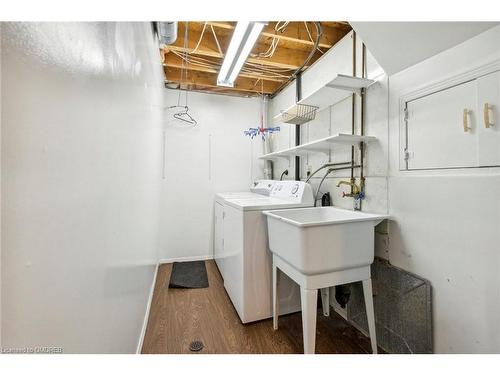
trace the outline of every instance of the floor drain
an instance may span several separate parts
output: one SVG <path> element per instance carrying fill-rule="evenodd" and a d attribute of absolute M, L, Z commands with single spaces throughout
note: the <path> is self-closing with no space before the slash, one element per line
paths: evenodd
<path fill-rule="evenodd" d="M 190 342 L 189 349 L 190 351 L 197 352 L 203 349 L 204 346 L 202 342 L 197 340 Z"/>

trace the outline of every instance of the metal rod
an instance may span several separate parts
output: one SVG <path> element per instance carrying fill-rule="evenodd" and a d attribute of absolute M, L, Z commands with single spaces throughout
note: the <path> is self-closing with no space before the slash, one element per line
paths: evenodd
<path fill-rule="evenodd" d="M 328 169 L 328 170 L 322 178 L 319 184 L 314 197 L 314 207 L 316 207 L 316 204 L 318 200 L 318 196 L 320 191 L 321 186 L 328 175 L 333 172 L 338 170 L 342 170 L 355 168 L 359 167 L 359 165 L 357 166 L 352 166 L 344 167 L 332 168 Z"/>
<path fill-rule="evenodd" d="M 352 166 L 347 166 L 345 167 L 331 168 L 332 172 L 333 171 L 343 170 L 353 168 L 360 168 L 360 165 L 356 165 Z"/>
<path fill-rule="evenodd" d="M 302 73 L 298 71 L 296 78 L 296 101 L 297 103 L 301 100 L 302 96 L 301 84 L 302 82 Z M 295 179 L 296 181 L 300 181 L 300 158 L 299 156 L 295 156 Z M 295 146 L 300 146 L 301 130 L 300 125 L 296 125 L 295 128 Z"/>
<path fill-rule="evenodd" d="M 353 92 L 352 96 L 351 113 L 351 127 L 352 135 L 355 135 L 355 114 L 356 106 L 355 104 L 356 100 L 356 96 Z M 353 31 L 352 61 L 353 63 L 352 68 L 354 78 L 356 75 L 356 48 L 356 32 Z M 354 166 L 354 161 L 355 153 L 354 146 L 351 146 L 351 165 Z M 354 182 L 354 167 L 351 170 L 351 182 Z M 353 194 L 353 188 L 351 185 L 351 194 Z"/>
<path fill-rule="evenodd" d="M 323 165 L 317 169 L 309 175 L 305 182 L 307 183 L 314 175 L 323 169 L 329 167 L 331 167 L 343 165 L 348 165 L 352 166 L 352 164 L 349 160 L 348 162 L 332 163 L 327 163 Z M 346 167 L 346 169 L 350 168 L 352 167 Z"/>
<path fill-rule="evenodd" d="M 360 133 L 362 137 L 364 135 L 365 119 L 365 112 L 366 92 L 365 88 L 362 88 L 361 91 L 360 126 Z M 364 158 L 365 146 L 364 142 L 360 142 L 360 184 L 361 192 L 364 193 L 365 186 L 364 167 Z M 366 47 L 364 43 L 362 43 L 362 78 L 366 78 L 367 73 L 366 70 Z M 359 206 L 360 211 L 362 207 L 362 200 L 360 200 Z"/>

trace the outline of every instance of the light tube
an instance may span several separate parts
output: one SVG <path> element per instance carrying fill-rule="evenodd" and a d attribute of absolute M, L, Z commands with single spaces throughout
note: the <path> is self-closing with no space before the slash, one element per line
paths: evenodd
<path fill-rule="evenodd" d="M 239 73 L 258 38 L 265 24 L 261 22 L 248 22 L 237 22 L 236 26 L 217 79 L 217 85 L 229 87 L 234 87 L 234 83 Z"/>

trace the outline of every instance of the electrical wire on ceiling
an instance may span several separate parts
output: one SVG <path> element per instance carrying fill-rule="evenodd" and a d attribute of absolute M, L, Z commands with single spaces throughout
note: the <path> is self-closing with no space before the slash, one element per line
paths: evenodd
<path fill-rule="evenodd" d="M 278 45 L 279 41 L 278 37 L 273 37 L 270 45 L 267 51 L 262 53 L 256 54 L 250 54 L 250 56 L 254 57 L 271 58 L 274 54 Z M 291 21 L 277 21 L 274 28 L 277 33 L 283 33 L 290 22 Z"/>
<path fill-rule="evenodd" d="M 262 53 L 254 54 L 250 54 L 251 57 L 255 57 L 270 58 L 274 55 L 274 51 L 275 52 L 278 45 L 279 40 L 276 38 L 274 36 L 268 49 L 268 50 Z"/>
<path fill-rule="evenodd" d="M 318 48 L 322 34 L 322 30 L 321 23 L 319 22 L 314 22 L 314 24 L 316 28 L 316 39 L 314 43 L 314 45 L 308 56 L 300 67 L 295 70 L 288 80 L 281 85 L 276 91 L 277 92 L 278 92 L 290 82 L 297 77 L 297 73 L 298 75 L 307 65 L 318 49 Z"/>
<path fill-rule="evenodd" d="M 275 26 L 275 30 L 281 33 L 283 33 L 290 22 L 291 21 L 278 21 Z"/>
<path fill-rule="evenodd" d="M 213 25 L 208 25 L 208 22 L 204 22 L 202 30 L 194 48 L 189 50 L 185 42 L 183 52 L 170 51 L 182 60 L 182 69 L 188 64 L 209 69 L 216 71 L 220 69 L 221 63 L 208 59 L 197 56 L 192 56 L 200 47 L 206 32 L 207 26 L 209 26 L 215 41 L 218 50 L 222 57 L 224 56 L 218 37 Z M 261 79 L 276 80 L 278 81 L 287 80 L 292 76 L 290 72 L 294 69 L 275 67 L 265 67 L 260 64 L 247 61 L 242 69 L 242 73 L 252 76 L 259 76 L 259 78 L 255 83 L 256 86 Z M 251 54 L 252 57 L 263 58 L 272 58 L 278 46 L 279 42 L 278 38 L 273 37 L 269 47 L 266 51 L 258 54 Z M 280 21 L 276 23 L 274 28 L 276 32 L 283 33 L 290 22 L 291 21 Z M 186 22 L 185 31 L 186 35 L 188 27 Z M 186 36 L 184 42 L 188 39 Z"/>
<path fill-rule="evenodd" d="M 215 31 L 213 25 L 210 25 L 212 33 L 214 37 L 216 44 L 218 48 L 219 53 L 222 55 L 224 55 L 224 53 L 223 53 L 219 42 Z"/>
<path fill-rule="evenodd" d="M 309 22 L 305 21 L 304 22 L 304 23 L 307 33 L 309 37 L 310 41 L 314 43 L 314 41 L 310 32 L 307 24 Z M 322 54 L 324 54 L 324 52 L 318 47 L 316 47 L 316 50 L 320 52 Z"/>
<path fill-rule="evenodd" d="M 254 74 L 258 74 L 265 78 L 285 79 L 289 77 L 289 74 L 282 74 L 285 72 L 289 71 L 289 69 L 285 69 L 270 67 L 263 67 L 259 64 L 253 63 L 247 63 L 248 66 L 245 66 L 242 70 L 243 73 Z M 206 58 L 195 56 L 189 56 L 189 64 L 217 71 L 220 69 L 221 63 Z M 175 55 L 184 61 L 185 59 L 184 53 L 176 51 L 170 51 Z"/>
<path fill-rule="evenodd" d="M 316 51 L 318 48 L 320 40 L 322 33 L 322 28 L 320 22 L 314 22 L 314 24 L 316 28 L 317 33 L 315 42 L 313 48 L 308 56 L 301 66 L 292 74 L 292 77 L 295 78 L 297 74 L 303 70 L 303 69 L 309 62 L 314 55 Z"/>
<path fill-rule="evenodd" d="M 257 78 L 254 84 L 254 88 L 259 82 L 263 83 L 263 80 L 273 80 L 283 82 L 277 91 L 284 87 L 298 75 L 307 65 L 317 51 L 323 54 L 324 52 L 319 48 L 319 44 L 322 33 L 321 22 L 313 22 L 316 29 L 316 37 L 314 40 L 308 26 L 308 22 L 304 21 L 304 25 L 310 41 L 313 42 L 313 47 L 309 54 L 300 67 L 296 69 L 283 67 L 265 66 L 257 62 L 246 61 L 241 71 L 245 75 L 250 78 Z M 182 52 L 171 50 L 170 52 L 180 58 L 182 62 L 181 69 L 181 83 L 187 78 L 187 64 L 198 67 L 212 70 L 216 72 L 220 70 L 221 62 L 195 55 L 200 47 L 203 39 L 206 34 L 207 25 L 209 26 L 219 53 L 223 59 L 224 55 L 217 34 L 213 26 L 205 21 L 199 37 L 194 49 L 188 50 L 188 22 L 185 23 L 185 33 L 183 50 Z M 257 54 L 250 54 L 250 56 L 259 59 L 269 59 L 273 57 L 277 49 L 279 42 L 279 38 L 273 37 L 267 50 Z M 291 21 L 279 21 L 274 24 L 274 29 L 276 33 L 283 33 Z M 180 93 L 177 106 L 187 108 L 187 93 L 186 91 L 185 106 L 180 106 Z M 188 113 L 184 111 L 181 113 Z"/>
<path fill-rule="evenodd" d="M 204 22 L 203 28 L 200 35 L 199 39 L 194 49 L 188 52 L 188 54 L 191 54 L 196 52 L 201 44 L 206 28 L 207 24 L 207 22 Z M 186 28 L 185 33 L 187 36 L 188 22 L 186 22 L 186 23 Z M 185 44 L 184 49 L 185 50 L 187 50 Z M 186 38 L 187 40 L 187 37 Z"/>

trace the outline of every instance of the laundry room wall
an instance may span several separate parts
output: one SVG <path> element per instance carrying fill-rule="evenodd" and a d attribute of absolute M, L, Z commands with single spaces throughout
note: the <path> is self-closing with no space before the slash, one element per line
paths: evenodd
<path fill-rule="evenodd" d="M 2 238 L 1 245 L 2 349 L 17 348 L 36 351 L 40 347 L 60 348 L 64 353 L 134 353 L 138 348 L 157 261 L 160 194 L 163 74 L 158 48 L 150 23 L 3 23 L 1 27 L 1 138 Z"/>
<path fill-rule="evenodd" d="M 366 186 L 366 198 L 363 202 L 363 210 L 382 213 L 387 212 L 388 131 L 387 123 L 388 109 L 388 78 L 368 50 L 366 56 L 366 76 L 376 82 L 367 89 L 365 116 L 365 135 L 375 136 L 378 140 L 366 146 L 365 168 Z M 302 98 L 306 97 L 323 86 L 334 78 L 336 74 L 353 75 L 353 32 L 350 32 L 307 70 L 302 74 Z M 319 112 L 314 120 L 301 126 L 301 143 L 305 143 L 339 133 L 351 134 L 352 120 L 352 97 L 348 98 Z M 343 162 L 351 160 L 351 146 L 338 145 L 329 155 L 313 153 L 301 158 L 301 180 L 307 179 L 307 169 L 314 171 L 326 162 Z M 322 185 L 321 192 L 329 192 L 332 198 L 332 204 L 339 207 L 353 209 L 353 198 L 342 198 L 344 187 L 336 188 L 336 182 L 350 178 L 350 170 L 331 173 Z M 271 100 L 268 113 L 270 119 L 295 103 L 295 84 L 291 84 Z M 279 124 L 282 130 L 271 138 L 271 149 L 275 151 L 295 146 L 295 125 Z M 285 169 L 290 170 L 287 179 L 294 179 L 294 157 L 287 160 L 279 159 L 273 163 L 274 177 L 278 178 Z M 362 66 L 362 41 L 356 37 L 356 73 L 360 77 Z M 360 134 L 360 101 L 358 96 L 355 100 L 355 133 Z M 384 233 L 377 238 L 377 253 L 386 253 L 387 239 Z M 310 180 L 315 193 L 324 172 L 320 172 Z M 359 160 L 359 149 L 355 148 L 356 160 Z M 355 171 L 355 176 L 359 177 L 359 171 Z"/>
<path fill-rule="evenodd" d="M 163 263 L 177 260 L 208 259 L 213 257 L 213 219 L 214 197 L 217 192 L 238 191 L 248 191 L 251 182 L 263 177 L 263 163 L 256 158 L 262 154 L 263 143 L 260 138 L 251 139 L 242 133 L 249 128 L 259 126 L 260 120 L 261 99 L 188 92 L 189 113 L 199 122 L 195 127 L 174 118 L 175 109 L 165 109 L 165 116 L 163 121 L 164 135 L 164 158 L 162 188 L 162 196 L 161 245 L 160 258 Z M 184 106 L 186 91 L 166 90 L 164 108 L 178 103 L 180 93 L 180 103 Z"/>
<path fill-rule="evenodd" d="M 365 135 L 375 136 L 377 140 L 366 145 L 365 158 L 366 198 L 363 202 L 363 211 L 382 213 L 388 212 L 387 189 L 388 159 L 388 77 L 367 49 L 366 54 L 366 76 L 376 82 L 367 89 L 365 104 Z M 302 98 L 306 97 L 323 86 L 334 78 L 336 74 L 353 75 L 353 32 L 350 32 L 307 70 L 302 74 Z M 339 133 L 352 134 L 352 101 L 355 100 L 354 123 L 356 134 L 360 134 L 360 99 L 350 97 L 319 112 L 314 120 L 301 126 L 301 143 L 305 143 Z M 301 180 L 306 181 L 308 169 L 314 171 L 326 162 L 343 162 L 351 160 L 351 146 L 338 145 L 331 154 L 312 153 L 300 158 L 301 168 Z M 329 192 L 334 206 L 349 209 L 353 209 L 353 198 L 342 198 L 342 191 L 348 191 L 345 187 L 339 188 L 335 186 L 340 180 L 350 180 L 350 170 L 333 172 L 325 180 L 321 188 L 321 193 Z M 268 113 L 269 119 L 295 103 L 296 95 L 296 84 L 291 84 L 271 100 Z M 275 151 L 295 146 L 295 125 L 281 124 L 281 131 L 273 136 L 270 142 L 271 151 Z M 377 227 L 375 237 L 375 253 L 379 256 L 386 256 L 388 249 L 388 236 L 385 222 Z M 288 160 L 280 159 L 273 162 L 274 178 L 278 179 L 284 169 L 288 169 L 289 173 L 286 179 L 294 179 L 294 157 Z M 362 40 L 356 35 L 356 74 L 360 77 L 362 69 Z M 314 193 L 317 189 L 320 181 L 326 171 L 325 169 L 310 180 Z M 339 306 L 333 297 L 330 301 L 338 313 L 346 317 L 347 311 Z M 359 161 L 359 149 L 355 147 L 355 158 Z M 359 171 L 355 171 L 355 175 L 359 184 Z"/>
<path fill-rule="evenodd" d="M 390 244 L 387 256 L 391 264 L 420 275 L 431 282 L 433 293 L 433 314 L 434 350 L 438 353 L 500 353 L 500 247 L 500 168 L 477 168 L 400 171 L 400 114 L 399 99 L 404 94 L 500 59 L 500 25 L 390 77 L 390 137 L 389 204 L 391 219 L 389 227 Z"/>

